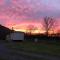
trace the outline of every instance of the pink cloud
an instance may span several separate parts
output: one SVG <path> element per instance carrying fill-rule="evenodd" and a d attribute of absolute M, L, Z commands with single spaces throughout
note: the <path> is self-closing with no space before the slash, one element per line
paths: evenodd
<path fill-rule="evenodd" d="M 0 0 L 0 5 L 4 4 L 4 0 Z"/>
<path fill-rule="evenodd" d="M 6 1 L 4 0 L 0 0 L 0 23 L 10 28 L 15 25 L 19 25 L 24 24 L 22 25 L 26 24 L 24 25 L 30 24 L 35 24 L 35 26 L 39 26 L 40 28 L 40 25 L 43 19 L 42 20 L 42 16 L 43 18 L 47 15 L 48 16 L 52 16 L 53 15 L 54 16 L 59 14 L 57 14 L 56 13 L 55 9 L 56 7 L 50 4 L 51 3 L 49 0 L 48 4 L 49 3 L 47 6 L 45 2 L 43 4 L 42 0 L 25 0 L 27 1 L 23 0 L 9 0 L 12 2 L 8 5 L 4 5 L 8 3 L 3 1 Z M 60 27 L 60 22 L 59 21 L 57 22 L 59 25 Z M 59 20 L 60 20 L 60 19 L 56 19 Z M 59 13 L 59 11 L 57 12 Z M 59 9 L 57 9 L 57 10 L 58 10 Z M 33 23 L 33 22 L 34 22 L 35 23 Z"/>

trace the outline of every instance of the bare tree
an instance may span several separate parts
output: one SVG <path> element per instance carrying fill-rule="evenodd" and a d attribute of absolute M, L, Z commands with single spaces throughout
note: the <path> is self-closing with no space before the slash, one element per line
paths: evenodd
<path fill-rule="evenodd" d="M 30 35 L 31 34 L 36 30 L 38 30 L 36 29 L 38 28 L 33 25 L 28 25 L 27 28 L 27 33 L 28 31 Z"/>
<path fill-rule="evenodd" d="M 44 27 L 46 31 L 46 35 L 48 36 L 49 29 L 50 31 L 52 29 L 54 32 L 53 27 L 54 29 L 55 20 L 53 18 L 49 17 L 45 17 L 44 19 L 44 23 L 43 27 Z"/>

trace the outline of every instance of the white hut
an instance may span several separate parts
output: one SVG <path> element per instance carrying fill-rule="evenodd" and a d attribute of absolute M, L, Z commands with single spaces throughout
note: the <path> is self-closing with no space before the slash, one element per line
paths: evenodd
<path fill-rule="evenodd" d="M 24 40 L 24 33 L 22 32 L 16 31 L 12 33 L 11 32 L 8 36 L 7 34 L 6 40 L 11 40 L 9 41 L 14 40 Z"/>

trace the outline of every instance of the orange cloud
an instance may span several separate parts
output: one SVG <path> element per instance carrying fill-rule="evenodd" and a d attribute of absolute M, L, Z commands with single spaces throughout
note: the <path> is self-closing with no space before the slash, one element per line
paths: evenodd
<path fill-rule="evenodd" d="M 23 0 L 8 0 L 10 1 L 6 0 L 0 0 L 0 24 L 1 24 L 11 29 L 12 29 L 13 26 L 14 28 L 14 30 L 25 31 L 26 31 L 28 25 L 32 25 L 38 28 L 37 29 L 37 30 L 42 32 L 44 29 L 43 28 L 43 24 L 42 26 L 43 22 L 43 18 L 46 16 L 54 16 L 56 20 L 56 25 L 54 29 L 56 32 L 59 28 L 60 30 L 60 18 L 58 18 L 60 15 L 59 11 L 60 13 L 60 11 L 58 7 L 57 5 L 57 7 L 54 5 L 56 2 L 54 4 L 50 4 L 54 1 L 51 1 L 47 0 L 49 1 L 45 0 L 25 0 L 27 1 Z M 48 5 L 45 3 L 50 3 Z M 9 5 L 8 3 L 9 1 Z M 37 32 L 36 30 L 35 32 Z"/>

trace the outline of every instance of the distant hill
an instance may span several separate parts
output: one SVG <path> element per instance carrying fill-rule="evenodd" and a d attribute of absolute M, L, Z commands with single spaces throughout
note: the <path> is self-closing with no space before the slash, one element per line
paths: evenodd
<path fill-rule="evenodd" d="M 7 34 L 9 34 L 14 31 L 4 26 L 0 25 L 0 40 L 5 40 Z"/>

